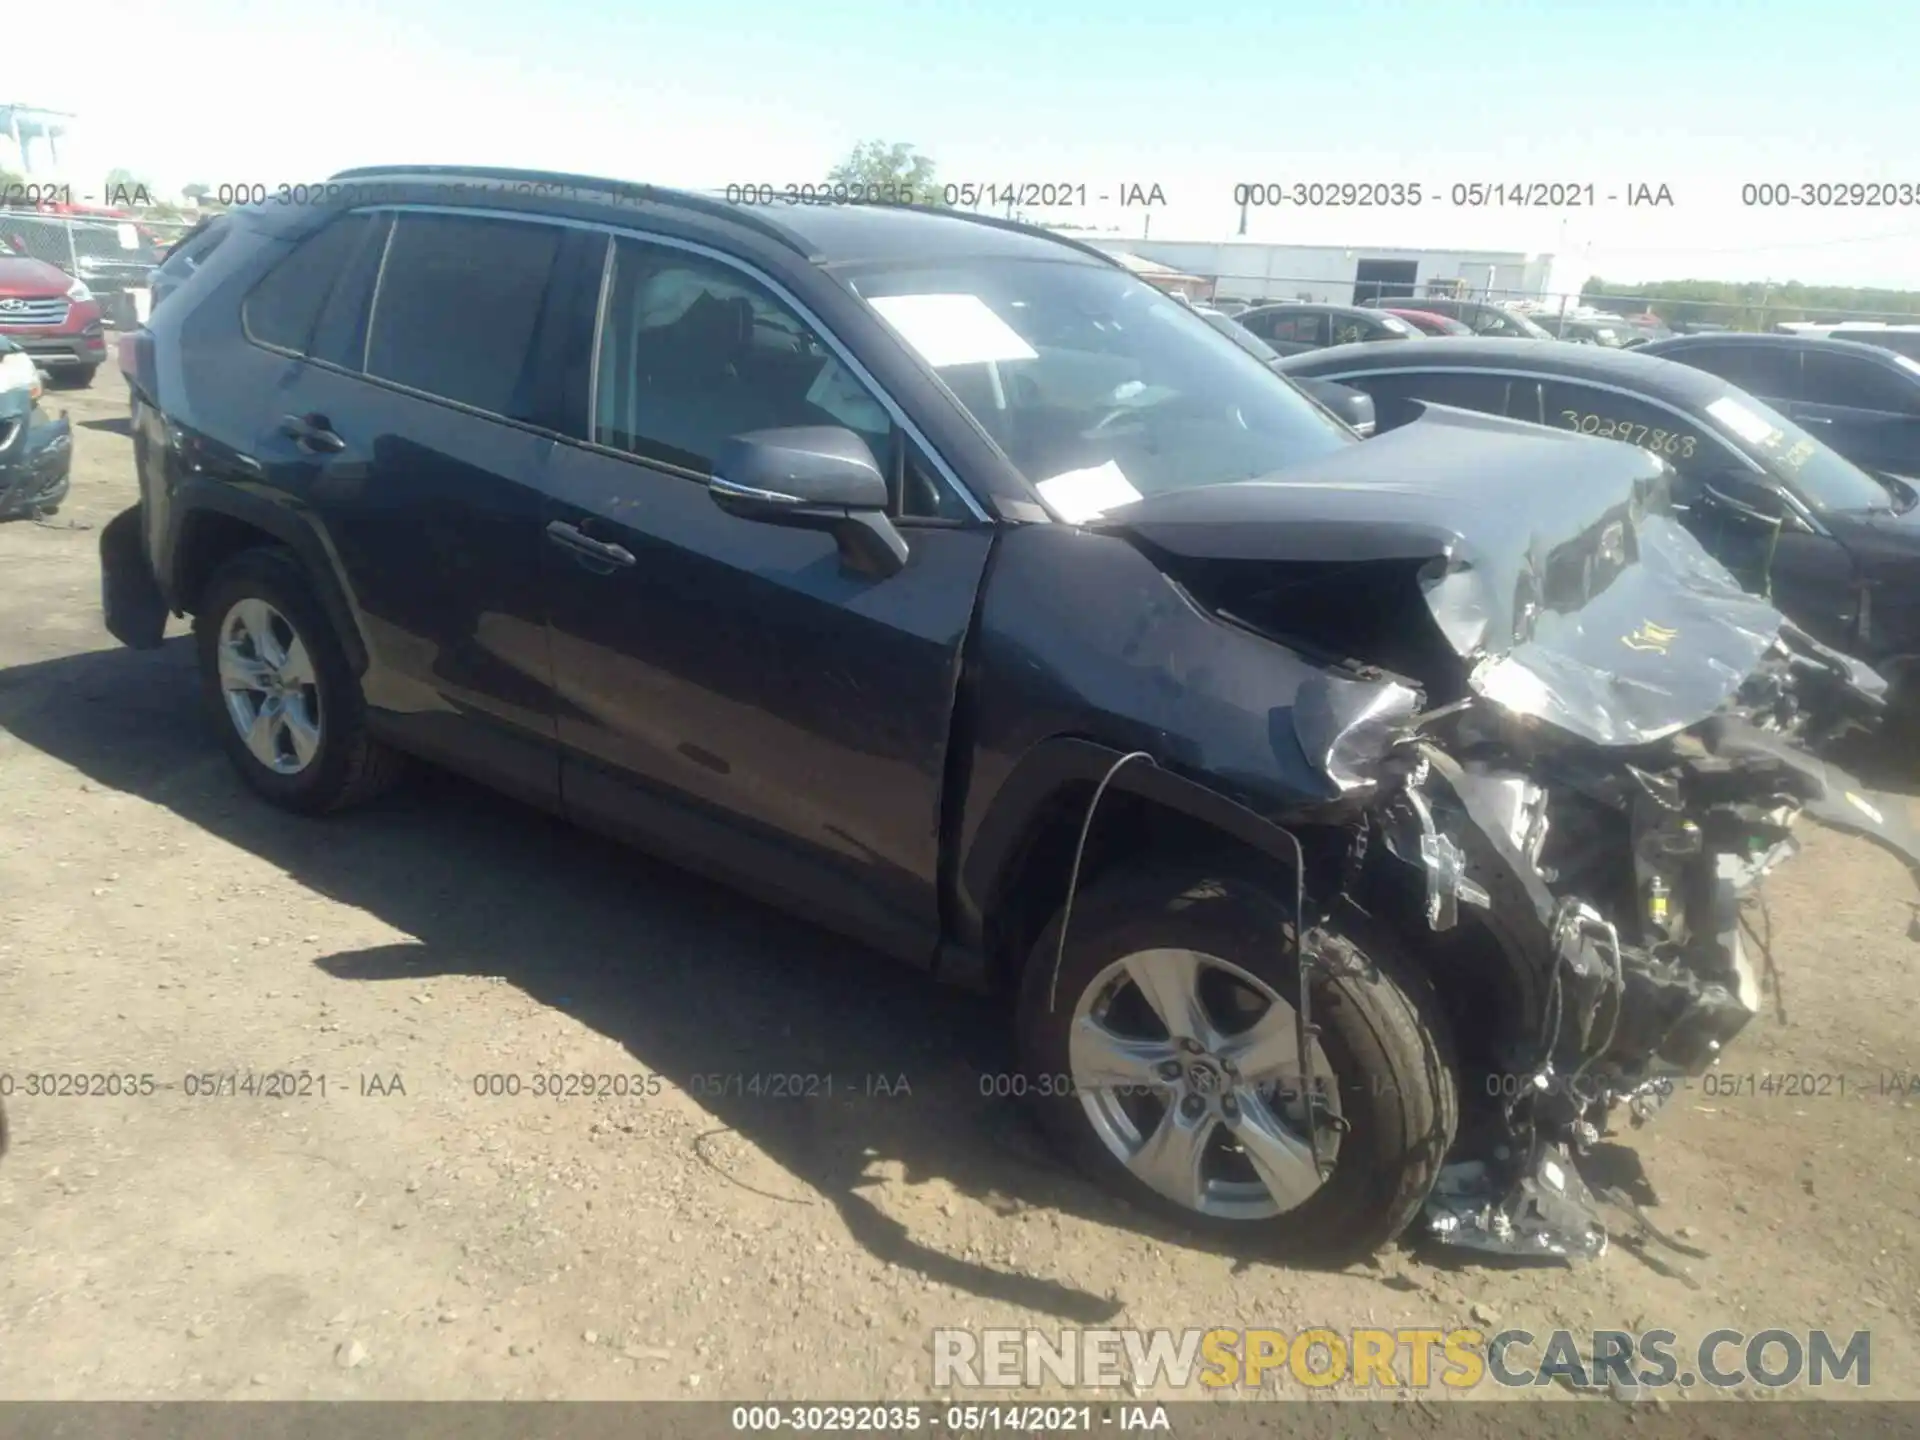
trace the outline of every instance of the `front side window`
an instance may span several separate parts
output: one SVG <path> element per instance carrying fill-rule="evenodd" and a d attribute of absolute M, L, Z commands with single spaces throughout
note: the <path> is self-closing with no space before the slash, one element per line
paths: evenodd
<path fill-rule="evenodd" d="M 1546 422 L 1551 426 L 1591 436 L 1632 444 L 1670 461 L 1683 478 L 1706 476 L 1738 463 L 1723 444 L 1698 424 L 1639 399 L 1585 385 L 1549 380 L 1542 385 Z"/>
<path fill-rule="evenodd" d="M 1009 460 L 1063 517 L 1077 521 L 1135 497 L 1269 476 L 1358 440 L 1254 356 L 1186 309 L 1116 267 L 1022 258 L 985 258 L 931 266 L 870 266 L 847 271 L 850 286 L 932 369 Z"/>
<path fill-rule="evenodd" d="M 1887 369 L 1854 356 L 1813 353 L 1805 358 L 1802 385 L 1802 399 L 1811 404 L 1859 409 L 1896 414 L 1914 414 L 1916 387 L 1912 382 L 1904 383 Z"/>
<path fill-rule="evenodd" d="M 909 448 L 885 406 L 791 307 L 750 276 L 720 261 L 623 238 L 615 243 L 600 333 L 592 437 L 595 443 L 698 475 L 711 475 L 715 455 L 730 436 L 758 430 L 806 426 L 839 426 L 862 437 L 894 492 L 896 513 L 919 518 L 965 519 L 969 513 L 961 500 Z"/>
<path fill-rule="evenodd" d="M 564 232 L 548 224 L 459 215 L 402 213 L 395 219 L 381 268 L 365 345 L 366 374 L 497 415 L 527 419 L 526 381 L 532 343 Z"/>

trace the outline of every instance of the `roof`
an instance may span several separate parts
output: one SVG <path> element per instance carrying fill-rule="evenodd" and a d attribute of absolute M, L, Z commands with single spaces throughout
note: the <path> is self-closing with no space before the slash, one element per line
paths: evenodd
<path fill-rule="evenodd" d="M 1377 320 L 1384 311 L 1384 307 L 1361 307 L 1309 301 L 1283 301 L 1266 303 L 1242 312 L 1234 318 L 1239 319 L 1272 311 L 1284 311 L 1290 314 L 1319 313 L 1334 315 L 1349 315 Z"/>
<path fill-rule="evenodd" d="M 451 190 L 465 198 L 516 209 L 577 214 L 594 213 L 610 223 L 631 222 L 637 212 L 736 224 L 828 267 L 911 258 L 932 261 L 993 256 L 1113 264 L 1106 254 L 1080 240 L 1021 223 L 967 212 L 875 203 L 747 205 L 717 195 L 596 176 L 480 166 L 398 165 L 354 168 L 329 177 L 330 182 L 354 182 L 341 188 L 355 198 L 346 203 L 365 203 L 368 189 L 392 186 L 396 191 Z"/>
<path fill-rule="evenodd" d="M 1645 391 L 1684 404 L 1703 405 L 1726 394 L 1727 381 L 1676 361 L 1664 360 L 1645 354 L 1646 346 L 1628 350 L 1541 340 L 1480 337 L 1468 342 L 1453 336 L 1403 340 L 1390 345 L 1374 342 L 1323 348 L 1288 357 L 1276 367 L 1285 373 L 1320 376 L 1410 368 L 1506 370 L 1587 380 Z"/>
<path fill-rule="evenodd" d="M 1656 355 L 1708 348 L 1718 349 L 1735 348 L 1814 350 L 1824 353 L 1844 354 L 1884 364 L 1897 365 L 1896 352 L 1879 345 L 1848 339 L 1806 334 L 1763 334 L 1739 332 L 1713 332 L 1699 335 L 1678 335 L 1650 342 L 1640 352 Z"/>

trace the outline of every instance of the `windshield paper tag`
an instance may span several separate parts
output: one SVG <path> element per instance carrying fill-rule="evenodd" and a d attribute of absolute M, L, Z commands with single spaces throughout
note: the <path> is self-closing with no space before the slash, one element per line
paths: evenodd
<path fill-rule="evenodd" d="M 1762 445 L 1769 443 L 1777 434 L 1773 426 L 1733 399 L 1723 397 L 1712 402 L 1706 407 L 1709 414 L 1720 420 L 1742 438 L 1753 444 Z"/>
<path fill-rule="evenodd" d="M 877 296 L 868 303 L 935 369 L 961 365 L 1037 359 L 1037 352 L 977 296 L 965 294 Z"/>
<path fill-rule="evenodd" d="M 892 422 L 883 407 L 867 393 L 836 359 L 829 359 L 806 394 L 807 400 L 851 429 L 872 434 L 886 434 Z"/>
<path fill-rule="evenodd" d="M 1102 514 L 1108 509 L 1140 500 L 1142 495 L 1127 479 L 1115 463 L 1110 461 L 1097 467 L 1069 471 L 1038 483 L 1035 487 L 1044 500 L 1069 523 L 1081 524 Z"/>

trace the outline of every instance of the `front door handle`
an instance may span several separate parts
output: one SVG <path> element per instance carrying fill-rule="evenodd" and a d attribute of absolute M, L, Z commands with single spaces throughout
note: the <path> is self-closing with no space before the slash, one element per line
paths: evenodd
<path fill-rule="evenodd" d="M 337 453 L 345 449 L 345 441 L 331 429 L 326 417 L 314 414 L 304 416 L 288 415 L 283 417 L 280 428 L 283 434 L 291 438 L 304 450 L 314 453 Z"/>
<path fill-rule="evenodd" d="M 621 545 L 598 540 L 586 534 L 576 526 L 560 520 L 553 520 L 546 526 L 546 535 L 550 542 L 577 555 L 612 566 L 631 567 L 637 562 L 633 553 Z"/>
<path fill-rule="evenodd" d="M 1804 425 L 1830 426 L 1834 423 L 1832 417 L 1804 415 L 1799 420 Z"/>

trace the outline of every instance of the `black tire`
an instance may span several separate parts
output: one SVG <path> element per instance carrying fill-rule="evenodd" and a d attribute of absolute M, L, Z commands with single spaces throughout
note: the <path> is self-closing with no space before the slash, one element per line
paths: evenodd
<path fill-rule="evenodd" d="M 1107 875 L 1076 898 L 1057 985 L 1057 1007 L 1049 1004 L 1061 918 L 1057 914 L 1035 945 L 1022 979 L 1017 1022 L 1026 1087 L 1046 1131 L 1093 1179 L 1144 1208 L 1262 1255 L 1337 1267 L 1365 1257 L 1395 1239 L 1417 1215 L 1456 1136 L 1460 1090 L 1450 1039 L 1430 988 L 1405 957 L 1394 933 L 1349 905 L 1327 927 L 1358 951 L 1338 975 L 1322 975 L 1313 988 L 1311 1012 L 1331 1075 L 1349 1131 L 1339 1136 L 1333 1173 L 1307 1199 L 1275 1216 L 1250 1220 L 1213 1215 L 1173 1202 L 1139 1179 L 1102 1141 L 1079 1098 L 1044 1078 L 1071 1075 L 1068 1040 L 1076 1005 L 1105 969 L 1125 956 L 1156 949 L 1195 950 L 1239 966 L 1297 1007 L 1298 983 L 1289 955 L 1293 906 L 1281 876 L 1259 877 L 1223 865 L 1151 864 Z"/>
<path fill-rule="evenodd" d="M 241 552 L 225 563 L 209 581 L 196 608 L 194 632 L 205 702 L 222 744 L 246 783 L 264 798 L 292 812 L 314 815 L 345 809 L 366 802 L 390 788 L 402 771 L 402 756 L 369 734 L 364 698 L 339 641 L 298 561 L 284 548 L 264 547 Z M 292 625 L 311 656 L 321 719 L 319 747 L 304 768 L 288 775 L 268 767 L 249 750 L 227 711 L 219 670 L 220 627 L 234 605 L 245 599 L 263 599 Z"/>
<path fill-rule="evenodd" d="M 50 387 L 60 389 L 83 389 L 91 386 L 100 367 L 96 364 L 80 367 L 50 369 L 47 373 Z"/>

